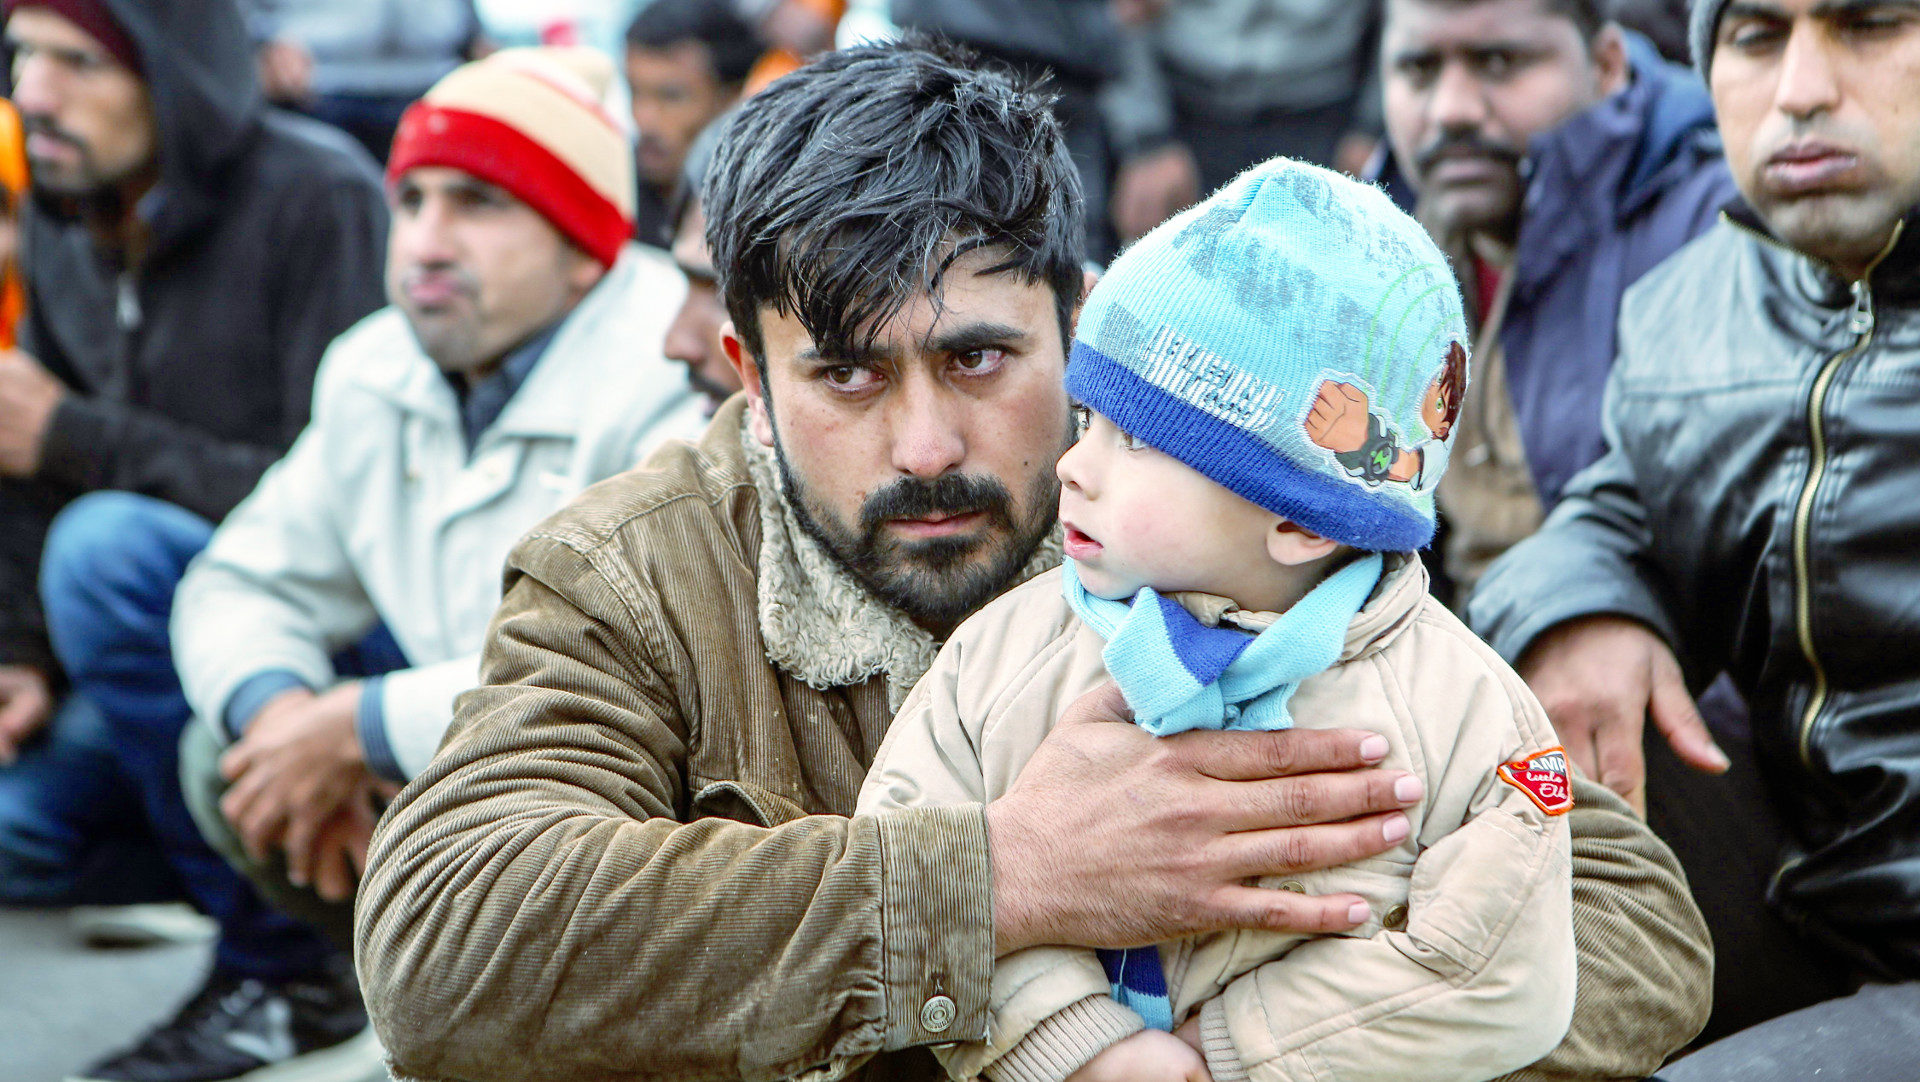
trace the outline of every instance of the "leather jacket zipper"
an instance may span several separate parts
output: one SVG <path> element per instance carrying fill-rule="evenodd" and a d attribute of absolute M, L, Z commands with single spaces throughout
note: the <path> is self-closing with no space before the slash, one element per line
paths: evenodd
<path fill-rule="evenodd" d="M 1807 412 L 1811 447 L 1809 468 L 1796 503 L 1792 526 L 1792 562 L 1794 581 L 1795 621 L 1799 645 L 1813 675 L 1813 689 L 1799 721 L 1797 747 L 1802 764 L 1810 768 L 1809 736 L 1828 695 L 1828 680 L 1814 645 L 1811 622 L 1811 589 L 1808 551 L 1812 508 L 1827 467 L 1824 415 L 1827 397 L 1839 368 L 1864 348 L 1872 335 L 1873 321 L 1870 289 L 1863 280 L 1852 284 L 1853 300 L 1849 315 L 1849 330 L 1857 336 L 1853 345 L 1829 358 L 1818 372 L 1808 399 Z"/>
<path fill-rule="evenodd" d="M 1856 339 L 1852 345 L 1829 358 L 1817 374 L 1808 398 L 1807 412 L 1810 440 L 1810 465 L 1797 500 L 1792 525 L 1792 556 L 1796 631 L 1799 645 L 1813 675 L 1813 687 L 1798 723 L 1797 752 L 1803 765 L 1811 771 L 1810 744 L 1811 733 L 1829 697 L 1829 681 L 1814 644 L 1811 613 L 1810 534 L 1813 507 L 1829 463 L 1824 420 L 1827 399 L 1840 367 L 1870 344 L 1875 326 L 1870 279 L 1871 272 L 1899 240 L 1904 223 L 1898 223 L 1886 245 L 1851 288 L 1852 297 L 1847 326 Z"/>

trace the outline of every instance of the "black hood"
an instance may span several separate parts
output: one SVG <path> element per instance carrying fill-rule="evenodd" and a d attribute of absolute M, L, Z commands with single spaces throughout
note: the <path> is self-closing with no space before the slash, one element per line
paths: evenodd
<path fill-rule="evenodd" d="M 149 226 L 157 245 L 202 222 L 218 207 L 224 170 L 257 136 L 265 104 L 257 79 L 252 45 L 236 0 L 101 0 L 136 46 L 155 116 L 160 174 L 151 203 Z"/>

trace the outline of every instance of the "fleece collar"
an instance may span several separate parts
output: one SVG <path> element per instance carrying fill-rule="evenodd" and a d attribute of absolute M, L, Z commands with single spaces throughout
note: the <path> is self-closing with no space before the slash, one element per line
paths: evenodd
<path fill-rule="evenodd" d="M 759 553 L 758 619 L 769 662 L 817 690 L 856 685 L 883 673 L 886 677 L 890 709 L 897 711 L 908 692 L 933 663 L 941 644 L 900 611 L 866 591 L 822 546 L 803 530 L 786 498 L 773 452 L 752 435 L 750 425 L 741 425 L 742 448 L 759 498 L 762 535 Z M 1056 526 L 1008 588 L 1058 565 L 1062 557 L 1061 530 Z"/>

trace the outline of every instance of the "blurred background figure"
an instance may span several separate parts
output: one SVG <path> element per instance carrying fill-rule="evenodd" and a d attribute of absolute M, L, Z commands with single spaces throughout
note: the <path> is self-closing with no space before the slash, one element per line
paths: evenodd
<path fill-rule="evenodd" d="M 286 1059 L 340 1045 L 366 1027 L 350 971 L 321 934 L 272 910 L 206 846 L 184 810 L 148 798 L 179 790 L 178 737 L 150 724 L 148 689 L 173 678 L 171 662 L 118 636 L 130 624 L 165 630 L 174 578 L 216 522 L 246 495 L 307 422 L 316 365 L 329 340 L 379 306 L 386 213 L 377 171 L 364 151 L 334 128 L 264 107 L 252 44 L 235 0 L 5 0 L 6 36 L 32 183 L 19 215 L 27 278 L 18 345 L 0 356 L 0 903 L 23 906 L 191 899 L 220 922 L 219 973 L 162 1029 L 90 1072 L 94 1078 L 204 1081 L 221 1076 L 188 1031 L 257 1035 Z M 108 586 L 125 587 L 113 624 L 88 618 Z M 271 1018 L 298 1017 L 299 1037 L 282 1039 Z"/>
<path fill-rule="evenodd" d="M 1136 125 L 1144 138 L 1119 160 L 1112 196 L 1112 223 L 1121 243 L 1127 243 L 1252 165 L 1281 155 L 1358 173 L 1377 139 L 1377 88 L 1370 82 L 1380 9 L 1378 0 L 1112 0 L 1116 18 L 1143 36 L 1152 58 L 1138 100 L 1151 111 Z"/>
<path fill-rule="evenodd" d="M 687 295 L 667 331 L 663 347 L 666 358 L 687 366 L 689 385 L 704 397 L 707 416 L 742 386 L 738 375 L 720 347 L 719 330 L 729 318 L 718 290 L 715 270 L 705 237 L 706 220 L 700 198 L 714 150 L 727 123 L 724 116 L 708 126 L 688 153 L 670 210 L 671 258 L 687 280 Z"/>
<path fill-rule="evenodd" d="M 473 0 L 248 0 L 251 31 L 259 42 L 260 79 L 269 100 L 337 126 L 358 140 L 377 161 L 385 162 L 401 113 L 436 81 L 483 48 L 481 25 Z"/>
<path fill-rule="evenodd" d="M 1711 225 L 1735 192 L 1723 161 L 1707 91 L 1693 72 L 1662 59 L 1645 39 L 1606 20 L 1603 0 L 1387 0 L 1382 46 L 1384 113 L 1393 155 L 1378 162 L 1377 180 L 1416 214 L 1455 263 L 1474 330 L 1472 376 L 1451 466 L 1437 493 L 1446 531 L 1438 545 L 1445 577 L 1435 592 L 1460 607 L 1489 562 L 1538 528 L 1569 479 L 1603 453 L 1599 403 L 1615 354 L 1615 326 L 1623 292 L 1642 275 Z"/>
<path fill-rule="evenodd" d="M 1688 36 L 1689 0 L 1612 0 L 1609 8 L 1612 19 L 1623 27 L 1637 32 L 1646 37 L 1665 59 L 1684 66 L 1692 63 Z"/>
<path fill-rule="evenodd" d="M 626 32 L 624 61 L 635 131 L 635 152 L 639 190 L 634 221 L 634 238 L 654 246 L 667 245 L 668 204 L 692 143 L 713 120 L 739 99 L 745 81 L 766 48 L 751 26 L 736 13 L 730 0 L 653 0 L 640 10 Z"/>

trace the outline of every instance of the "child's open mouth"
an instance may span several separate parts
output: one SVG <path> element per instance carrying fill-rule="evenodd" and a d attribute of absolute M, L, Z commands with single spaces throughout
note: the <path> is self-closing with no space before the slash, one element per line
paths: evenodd
<path fill-rule="evenodd" d="M 1065 555 L 1077 559 L 1082 559 L 1100 553 L 1102 545 L 1083 532 L 1071 526 L 1066 526 L 1064 533 L 1064 541 L 1063 548 Z"/>

